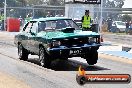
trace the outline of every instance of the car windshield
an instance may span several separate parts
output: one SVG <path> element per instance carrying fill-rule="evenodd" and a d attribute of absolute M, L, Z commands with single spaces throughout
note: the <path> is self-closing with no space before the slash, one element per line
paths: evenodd
<path fill-rule="evenodd" d="M 121 22 L 117 22 L 118 25 L 122 25 L 125 26 L 125 23 Z"/>
<path fill-rule="evenodd" d="M 75 28 L 75 30 L 80 28 L 79 27 L 73 20 L 67 19 L 66 20 L 64 19 L 62 20 L 57 20 L 47 21 L 43 21 L 39 23 L 39 31 L 49 30 L 53 29 L 51 30 L 61 29 L 69 27 L 71 28 Z"/>

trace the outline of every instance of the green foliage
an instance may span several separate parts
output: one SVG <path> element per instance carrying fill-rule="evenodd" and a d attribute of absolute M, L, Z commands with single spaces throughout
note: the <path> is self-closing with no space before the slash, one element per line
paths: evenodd
<path fill-rule="evenodd" d="M 122 21 L 131 21 L 132 17 L 129 15 L 123 15 L 122 17 Z"/>
<path fill-rule="evenodd" d="M 3 4 L 4 0 L 0 0 L 0 7 L 4 7 L 4 2 Z"/>
<path fill-rule="evenodd" d="M 0 21 L 3 20 L 4 20 L 4 15 L 0 15 Z"/>
<path fill-rule="evenodd" d="M 64 5 L 64 0 L 6 0 L 7 8 L 8 7 L 24 7 L 22 9 L 12 8 L 10 9 L 8 8 L 6 13 L 7 15 L 7 17 L 13 17 L 20 18 L 18 17 L 26 18 L 29 13 L 30 18 L 32 15 L 33 17 L 32 13 L 33 15 L 33 10 L 31 9 L 24 9 L 30 7 L 32 8 L 33 6 L 34 8 L 38 6 L 39 7 L 46 5 L 53 5 L 57 6 Z M 44 17 L 48 14 L 45 14 L 48 12 L 45 12 L 42 8 L 41 10 L 37 9 L 35 9 L 34 12 L 34 17 Z M 4 8 L 4 2 L 5 0 L 0 0 L 0 8 Z M 4 10 L 1 10 L 0 13 L 3 14 L 4 12 Z M 52 10 L 51 14 L 53 12 Z"/>
<path fill-rule="evenodd" d="M 27 3 L 26 0 L 16 0 L 17 4 L 20 6 L 26 6 Z"/>
<path fill-rule="evenodd" d="M 49 4 L 52 5 L 64 5 L 64 0 L 49 0 Z"/>
<path fill-rule="evenodd" d="M 112 18 L 116 18 L 113 20 L 117 20 L 118 19 L 118 15 L 120 14 L 116 13 L 112 13 L 111 11 L 113 11 L 113 12 L 118 10 L 112 9 L 113 8 L 122 8 L 123 4 L 124 6 L 124 1 L 126 0 L 103 0 L 104 2 L 103 3 L 103 7 L 107 8 L 111 8 L 111 10 L 107 10 L 108 12 L 104 14 L 103 15 L 103 16 L 106 20 L 108 16 Z M 106 14 L 107 14 L 107 15 L 106 16 Z"/>
<path fill-rule="evenodd" d="M 13 7 L 20 6 L 27 6 L 40 5 L 46 4 L 51 5 L 64 5 L 64 0 L 7 0 L 7 6 Z M 6 0 L 0 0 L 0 7 L 4 7 L 4 1 Z"/>
<path fill-rule="evenodd" d="M 124 1 L 126 0 L 104 0 L 103 5 L 104 7 L 111 8 L 122 8 L 123 4 L 124 6 Z"/>

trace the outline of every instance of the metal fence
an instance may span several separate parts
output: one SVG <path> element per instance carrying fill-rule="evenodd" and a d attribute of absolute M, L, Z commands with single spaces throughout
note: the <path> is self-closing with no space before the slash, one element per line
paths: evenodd
<path fill-rule="evenodd" d="M 32 7 L 7 7 L 6 10 L 6 16 L 9 17 L 13 17 L 17 18 L 21 17 L 22 18 L 31 17 L 36 18 L 41 17 L 45 17 L 50 14 L 50 16 L 55 16 L 61 14 L 59 15 L 64 15 L 64 10 L 65 10 L 64 6 L 36 6 Z M 4 8 L 0 8 L 0 13 L 3 14 L 4 10 Z"/>
<path fill-rule="evenodd" d="M 123 20 L 123 15 L 131 15 L 132 13 L 132 8 L 106 8 L 102 7 L 101 9 L 101 5 L 94 4 L 96 5 L 88 4 L 70 4 L 72 5 L 68 4 L 63 5 L 65 6 L 59 6 L 43 5 L 34 5 L 31 7 L 26 6 L 25 8 L 25 6 L 21 7 L 8 7 L 7 5 L 6 10 L 6 15 L 7 19 L 9 17 L 20 18 L 24 20 L 28 18 L 37 18 L 50 16 L 54 17 L 55 16 L 65 16 L 75 19 L 73 18 L 81 19 L 81 18 L 84 14 L 85 10 L 88 9 L 90 10 L 90 15 L 91 15 L 93 20 L 97 21 L 97 23 L 102 23 L 107 22 L 109 17 L 113 20 L 110 22 L 115 21 L 125 21 L 127 20 Z M 4 8 L 0 8 L 0 15 L 4 14 Z M 131 21 L 131 18 L 125 17 Z"/>

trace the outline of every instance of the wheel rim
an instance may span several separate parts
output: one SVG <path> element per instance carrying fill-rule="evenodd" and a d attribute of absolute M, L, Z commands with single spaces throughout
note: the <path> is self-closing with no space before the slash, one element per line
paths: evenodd
<path fill-rule="evenodd" d="M 80 83 L 81 85 L 85 84 L 85 78 L 84 77 L 80 79 Z"/>
<path fill-rule="evenodd" d="M 42 66 L 46 65 L 44 63 L 44 51 L 42 47 L 40 50 L 40 62 L 41 66 Z"/>

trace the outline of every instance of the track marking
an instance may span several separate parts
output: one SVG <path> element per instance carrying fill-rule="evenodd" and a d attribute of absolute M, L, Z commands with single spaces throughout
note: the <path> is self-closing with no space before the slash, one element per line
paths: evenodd
<path fill-rule="evenodd" d="M 112 55 L 107 54 L 99 53 L 98 57 L 99 55 L 99 58 L 108 59 L 116 61 L 125 63 L 130 64 L 132 64 L 132 60 L 124 57 L 120 57 Z"/>

